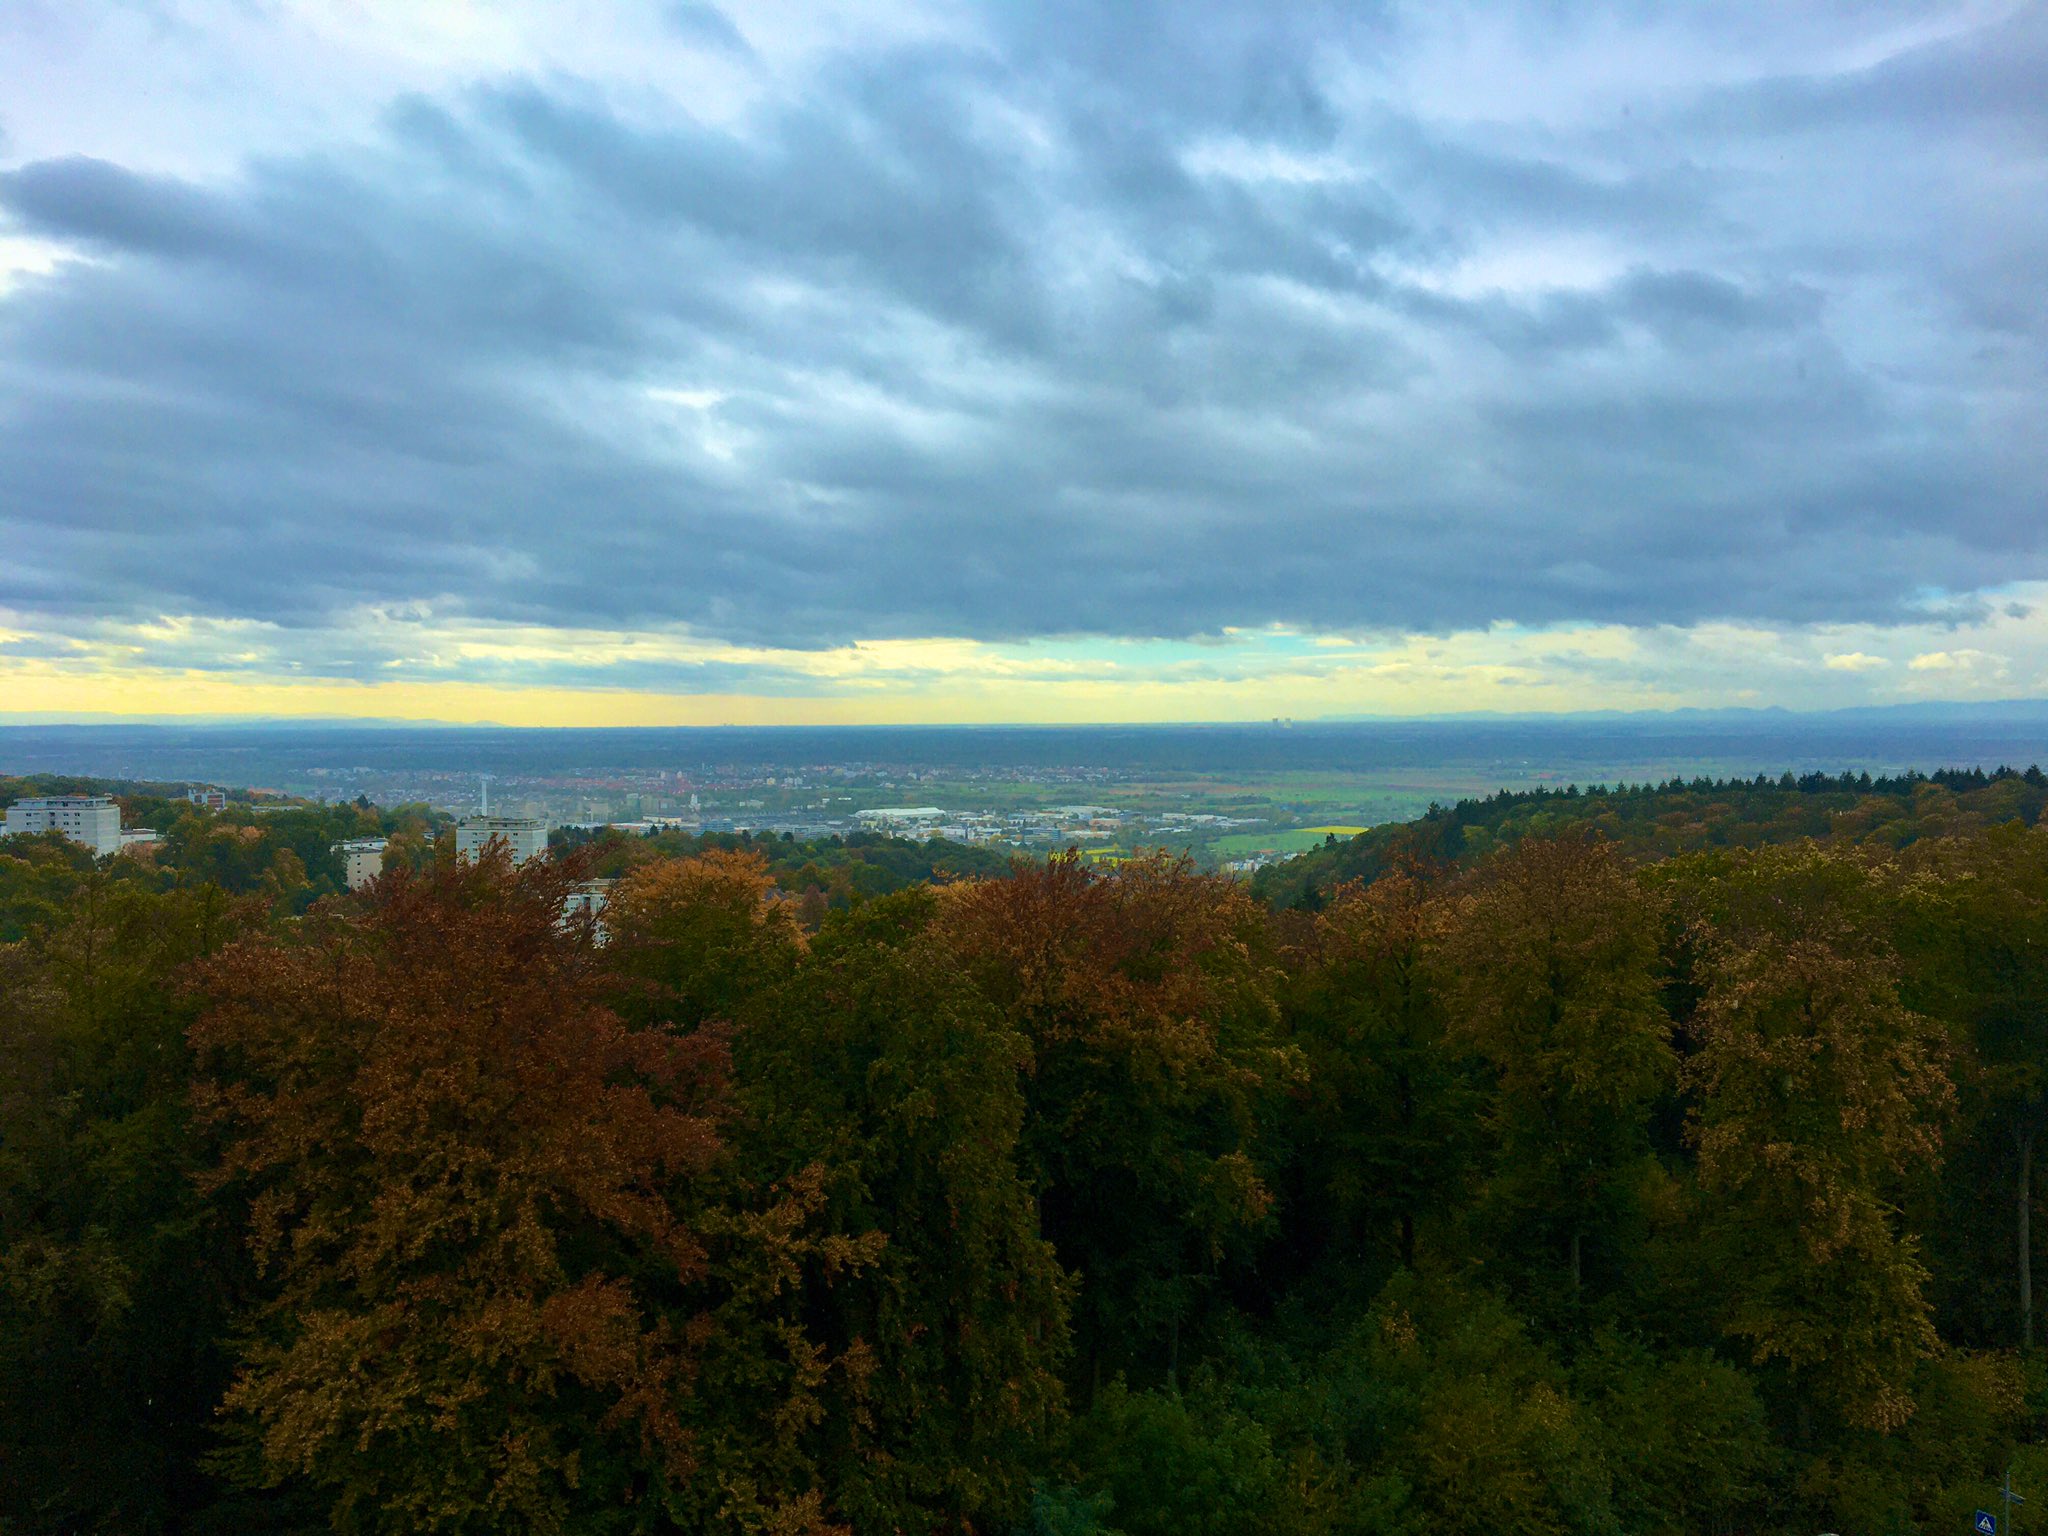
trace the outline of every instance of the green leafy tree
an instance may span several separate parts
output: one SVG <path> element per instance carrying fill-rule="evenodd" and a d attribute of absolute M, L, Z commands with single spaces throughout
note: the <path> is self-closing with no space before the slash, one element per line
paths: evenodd
<path fill-rule="evenodd" d="M 765 1188 L 799 1170 L 815 1170 L 823 1200 L 817 1221 L 858 1264 L 832 1264 L 834 1250 L 818 1248 L 807 1286 L 786 1292 L 782 1321 L 836 1363 L 804 1443 L 827 1509 L 860 1531 L 1005 1529 L 1025 1506 L 1029 1477 L 1062 1413 L 1069 1284 L 1039 1229 L 1032 1191 L 1018 1168 L 1027 1046 L 924 928 L 934 900 L 917 891 L 835 915 L 799 971 L 746 1014 L 734 1047 L 741 1118 L 735 1155 Z"/>
<path fill-rule="evenodd" d="M 1434 915 L 1423 879 L 1401 870 L 1366 885 L 1347 885 L 1314 917 L 1303 941 L 1288 954 L 1289 974 L 1283 993 L 1288 1022 L 1307 1063 L 1307 1082 L 1297 1102 L 1297 1209 L 1286 1218 L 1293 1227 L 1312 1223 L 1347 1251 L 1390 1252 L 1405 1266 L 1415 1265 L 1417 1226 L 1463 1208 L 1479 1104 L 1473 1077 L 1445 1039 L 1445 1021 L 1426 969 L 1426 948 Z"/>
<path fill-rule="evenodd" d="M 1395 1276 L 1342 1353 L 1374 1386 L 1377 1450 L 1383 1469 L 1397 1474 L 1408 1490 L 1409 1530 L 1453 1529 L 1585 1535 L 1619 1533 L 1598 1418 L 1572 1393 L 1570 1381 L 1547 1348 L 1496 1299 L 1444 1279 L 1405 1273 Z"/>
<path fill-rule="evenodd" d="M 1496 1226 L 1558 1256 L 1575 1304 L 1583 1291 L 1589 1249 L 1604 1275 L 1614 1276 L 1621 1261 L 1621 1235 L 1632 1229 L 1643 1184 L 1653 1171 L 1648 1134 L 1649 1106 L 1672 1081 L 1674 1065 L 1659 988 L 1658 916 L 1654 898 L 1628 876 L 1610 847 L 1598 841 L 1569 836 L 1526 840 L 1488 860 L 1472 888 L 1448 909 L 1432 958 L 1454 1039 L 1487 1062 L 1494 1084 L 1489 1122 L 1498 1148 L 1484 1198 Z"/>
<path fill-rule="evenodd" d="M 1099 875 L 1074 858 L 943 891 L 938 931 L 1029 1049 L 1023 1163 L 1040 1197 L 1043 1226 L 1066 1266 L 1083 1277 L 1075 1318 L 1079 1345 L 1090 1372 L 1136 1366 L 1174 1377 L 1182 1327 L 1231 1258 L 1245 1254 L 1268 1220 L 1273 1198 L 1261 1167 L 1261 1132 L 1302 1075 L 1298 1054 L 1279 1040 L 1263 914 L 1236 883 L 1197 874 L 1183 862 L 1156 856 Z"/>
<path fill-rule="evenodd" d="M 1102 1530 L 1134 1536 L 1229 1536 L 1253 1530 L 1281 1533 L 1301 1531 L 1303 1510 L 1291 1499 L 1285 1459 L 1275 1451 L 1269 1432 L 1253 1418 L 1218 1401 L 1195 1404 L 1177 1392 L 1132 1392 L 1120 1380 L 1107 1386 L 1075 1428 L 1071 1451 L 1083 1482 L 1095 1495 L 1082 1509 L 1092 1520 L 1111 1519 L 1113 1527 L 1075 1522 L 1081 1531 Z"/>
<path fill-rule="evenodd" d="M 1972 1252 L 1991 1242 L 2014 1255 L 2005 1283 L 1984 1308 L 1998 1319 L 1985 1333 L 2031 1350 L 2035 1341 L 2034 1279 L 2036 1171 L 2042 1133 L 2048 1126 L 2048 829 L 2012 823 L 1966 837 L 1931 840 L 1918 844 L 1889 882 L 1901 955 L 1900 987 L 1919 1010 L 1950 1022 L 1958 1050 L 1956 1075 L 1962 1088 L 1960 1115 L 1967 1133 L 1940 1201 L 1945 1231 L 1957 1246 Z M 1975 1290 L 1988 1268 L 1971 1263 L 1944 1287 L 1952 1294 Z M 1980 1213 L 1989 1219 L 1974 1225 L 1956 1219 Z"/>
<path fill-rule="evenodd" d="M 95 866 L 91 851 L 56 832 L 0 838 L 0 943 L 20 942 L 37 930 L 60 927 L 69 920 L 71 906 Z"/>
<path fill-rule="evenodd" d="M 187 1108 L 189 1057 L 183 1036 L 193 1011 L 176 980 L 184 966 L 218 949 L 253 916 L 211 889 L 163 895 L 104 871 L 79 877 L 57 923 L 37 923 L 30 939 L 0 945 L 0 1529 L 23 1532 L 169 1531 L 220 1496 L 200 1465 L 230 1361 L 224 1339 L 242 1275 L 231 1234 L 206 1210 L 192 1181 L 205 1153 Z"/>
<path fill-rule="evenodd" d="M 1604 1459 L 1612 1475 L 1612 1503 L 1623 1530 L 1643 1536 L 1724 1536 L 1758 1527 L 1773 1509 L 1784 1474 L 1784 1458 L 1773 1437 L 1766 1408 L 1748 1375 L 1704 1349 L 1682 1349 L 1661 1356 L 1637 1341 L 1608 1330 L 1595 1337 L 1573 1364 L 1572 1379 L 1581 1401 L 1598 1421 Z"/>

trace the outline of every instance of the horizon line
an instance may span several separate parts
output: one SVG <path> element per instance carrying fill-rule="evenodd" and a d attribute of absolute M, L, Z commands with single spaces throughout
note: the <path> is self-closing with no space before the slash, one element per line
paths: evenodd
<path fill-rule="evenodd" d="M 1577 720 L 1649 720 L 1705 716 L 1802 718 L 1940 711 L 1981 713 L 2012 709 L 2048 710 L 2048 694 L 1987 700 L 1927 699 L 1806 708 L 1784 705 L 1689 705 L 1571 710 L 1496 711 L 1480 710 L 1413 713 L 1364 713 L 1224 719 L 1091 721 L 1023 720 L 955 722 L 914 721 L 584 725 L 517 725 L 499 721 L 336 715 L 137 715 L 87 712 L 58 716 L 46 711 L 0 712 L 0 730 L 137 728 L 186 729 L 286 728 L 297 727 L 384 729 L 617 732 L 634 731 L 710 732 L 1060 730 L 1094 730 L 1291 728 L 1378 724 L 1563 722 Z"/>

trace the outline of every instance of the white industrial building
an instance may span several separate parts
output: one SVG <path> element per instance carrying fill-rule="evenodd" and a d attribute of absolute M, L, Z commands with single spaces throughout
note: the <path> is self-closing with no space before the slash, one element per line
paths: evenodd
<path fill-rule="evenodd" d="M 65 795 L 19 800 L 5 811 L 5 834 L 9 836 L 56 831 L 102 855 L 118 852 L 122 845 L 119 807 L 110 796 Z"/>
<path fill-rule="evenodd" d="M 457 857 L 463 859 L 474 859 L 493 843 L 501 843 L 516 866 L 545 853 L 547 845 L 547 830 L 544 822 L 534 819 L 498 816 L 478 815 L 458 821 L 455 836 Z"/>
<path fill-rule="evenodd" d="M 344 841 L 335 848 L 343 860 L 346 887 L 351 890 L 360 890 L 376 879 L 382 871 L 383 857 L 388 842 L 382 838 L 362 838 Z"/>
<path fill-rule="evenodd" d="M 854 820 L 868 829 L 899 833 L 934 826 L 944 821 L 947 813 L 939 807 L 890 807 L 856 811 Z"/>

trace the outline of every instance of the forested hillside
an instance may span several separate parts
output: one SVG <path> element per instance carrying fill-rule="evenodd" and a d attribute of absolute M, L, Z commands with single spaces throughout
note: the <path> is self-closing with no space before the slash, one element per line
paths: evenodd
<path fill-rule="evenodd" d="M 892 893 L 910 885 L 997 876 L 1007 873 L 1012 855 L 1006 851 L 932 838 L 922 842 L 870 832 L 801 839 L 784 834 L 658 832 L 647 837 L 607 828 L 595 833 L 556 831 L 551 838 L 558 849 L 585 849 L 591 871 L 601 877 L 617 877 L 649 862 L 715 852 L 758 852 L 780 891 L 814 906 L 843 907 L 856 901 Z"/>
<path fill-rule="evenodd" d="M 49 838 L 0 843 L 0 1530 L 23 1531 L 1006 1533 L 1874 1533 L 1964 1530 L 2006 1472 L 2048 1507 L 2048 1383 L 2031 1306 L 2035 1143 L 2048 1116 L 2048 839 L 2039 774 L 1504 797 L 1324 851 L 1270 894 L 1160 856 L 1101 871 L 1069 859 L 873 895 L 770 848 L 592 846 L 522 867 L 459 864 L 426 838 L 365 894 L 323 894 L 233 866 L 86 859 Z M 601 923 L 562 915 L 576 882 L 619 875 Z"/>
<path fill-rule="evenodd" d="M 2048 774 L 2031 769 L 1957 770 L 1874 779 L 1869 775 L 1786 774 L 1777 779 L 1672 781 L 1664 784 L 1509 791 L 1447 807 L 1435 806 L 1416 822 L 1385 825 L 1260 871 L 1256 885 L 1263 899 L 1276 906 L 1313 906 L 1345 881 L 1376 876 L 1407 857 L 1469 865 L 1493 849 L 1530 835 L 1551 835 L 1565 829 L 1593 832 L 1633 861 L 1713 848 L 1779 846 L 1810 839 L 1836 845 L 1873 845 L 1896 849 L 1924 837 L 1958 835 L 2016 820 L 2032 827 L 2048 805 Z"/>

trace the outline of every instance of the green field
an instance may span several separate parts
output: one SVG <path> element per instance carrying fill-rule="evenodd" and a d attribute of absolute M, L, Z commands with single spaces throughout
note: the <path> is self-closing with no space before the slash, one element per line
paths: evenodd
<path fill-rule="evenodd" d="M 1356 825 L 1332 825 L 1248 833 L 1239 833 L 1218 837 L 1208 844 L 1209 850 L 1220 858 L 1241 858 L 1264 852 L 1296 854 L 1321 845 L 1332 833 L 1341 841 L 1367 829 Z"/>

